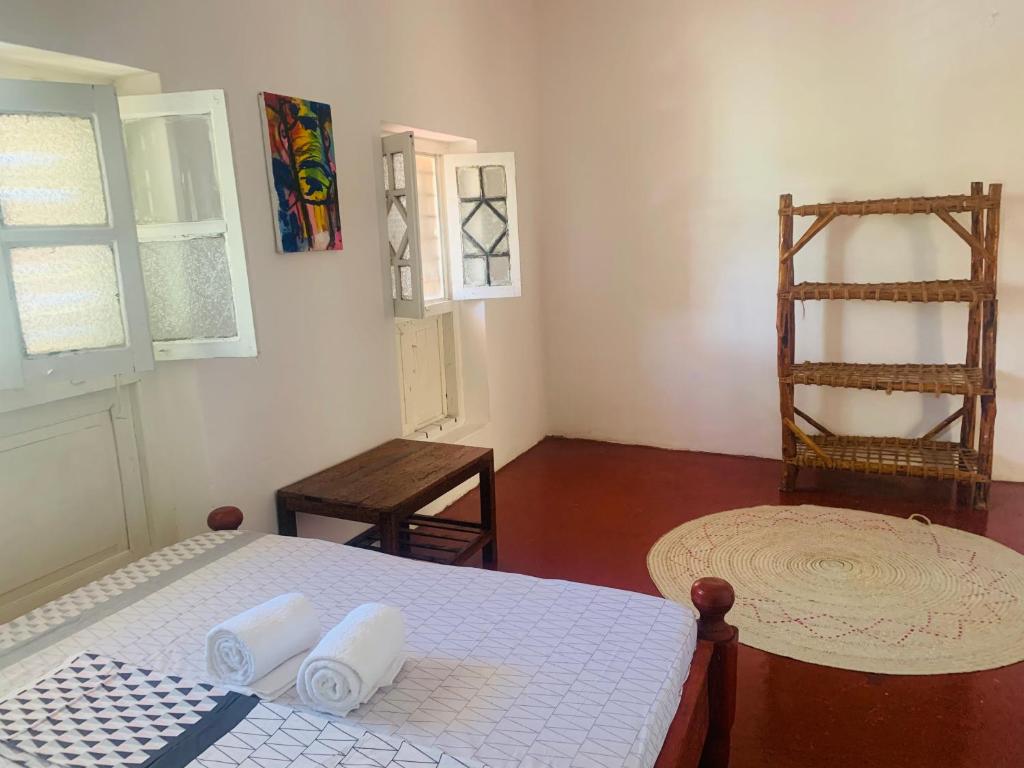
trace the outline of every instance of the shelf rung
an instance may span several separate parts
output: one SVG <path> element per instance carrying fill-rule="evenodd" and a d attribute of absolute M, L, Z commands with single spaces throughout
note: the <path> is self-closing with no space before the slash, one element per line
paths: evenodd
<path fill-rule="evenodd" d="M 929 440 L 887 437 L 842 436 L 833 435 L 811 435 L 811 439 L 826 457 L 828 461 L 802 443 L 797 443 L 795 455 L 786 462 L 803 467 L 831 468 L 873 474 L 898 475 L 980 482 L 989 482 L 978 471 L 978 455 L 975 450 L 962 448 L 958 443 Z"/>
<path fill-rule="evenodd" d="M 960 280 L 938 280 L 934 281 L 874 283 L 825 283 L 803 282 L 778 292 L 781 298 L 797 301 L 814 300 L 856 300 L 912 302 L 975 302 L 993 298 L 994 291 L 991 285 L 982 281 Z"/>
<path fill-rule="evenodd" d="M 992 389 L 984 386 L 981 369 L 958 364 L 954 365 L 926 364 L 882 364 L 806 362 L 790 366 L 790 375 L 782 377 L 782 383 L 874 390 L 890 392 L 895 391 L 916 392 L 932 394 L 972 395 L 992 395 Z"/>
<path fill-rule="evenodd" d="M 996 201 L 991 195 L 951 195 L 947 196 L 896 198 L 856 201 L 819 203 L 779 209 L 780 215 L 813 216 L 822 216 L 833 212 L 839 215 L 905 214 L 933 213 L 940 210 L 952 213 L 987 209 L 994 207 Z"/>

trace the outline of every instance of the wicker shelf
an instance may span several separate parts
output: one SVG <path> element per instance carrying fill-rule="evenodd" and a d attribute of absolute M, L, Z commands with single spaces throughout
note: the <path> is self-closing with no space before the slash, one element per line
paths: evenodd
<path fill-rule="evenodd" d="M 900 198 L 794 205 L 791 194 L 779 196 L 779 275 L 776 325 L 784 470 L 781 489 L 794 491 L 798 467 L 823 467 L 870 473 L 953 479 L 958 482 L 958 499 L 962 504 L 985 508 L 990 485 L 994 447 L 997 302 L 996 287 L 1002 185 L 973 182 L 968 195 Z M 878 364 L 795 361 L 796 300 L 848 300 L 968 303 L 966 351 L 959 364 Z M 794 257 L 839 215 L 933 214 L 970 248 L 970 279 L 869 283 L 813 282 L 795 283 Z M 963 404 L 918 438 L 891 438 L 840 436 L 795 406 L 796 385 L 806 385 L 963 396 Z M 798 239 L 794 239 L 794 217 L 816 216 Z M 942 442 L 934 440 L 959 421 L 959 442 Z M 796 420 L 807 423 L 819 434 L 807 435 Z M 954 214 L 967 214 L 969 219 L 958 220 Z"/>
<path fill-rule="evenodd" d="M 984 387 L 981 369 L 961 365 L 893 364 L 825 363 L 807 362 L 790 366 L 791 375 L 780 378 L 784 383 L 875 390 L 890 392 L 899 391 L 935 394 L 970 395 L 989 394 L 989 390 Z"/>
<path fill-rule="evenodd" d="M 934 281 L 875 283 L 824 283 L 804 282 L 778 292 L 781 299 L 797 301 L 818 300 L 852 300 L 918 302 L 974 302 L 991 299 L 995 293 L 992 286 L 981 281 L 961 280 L 938 280 Z"/>
<path fill-rule="evenodd" d="M 788 462 L 796 466 L 849 470 L 873 474 L 896 475 L 987 483 L 988 478 L 978 473 L 978 453 L 972 449 L 963 448 L 957 443 L 939 441 L 885 437 L 873 437 L 822 435 L 818 434 L 810 437 L 825 456 L 821 456 L 803 443 L 797 443 L 795 456 Z"/>

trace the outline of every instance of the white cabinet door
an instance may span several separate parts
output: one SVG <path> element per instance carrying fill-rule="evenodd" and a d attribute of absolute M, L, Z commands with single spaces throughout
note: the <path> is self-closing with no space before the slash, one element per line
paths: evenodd
<path fill-rule="evenodd" d="M 108 390 L 0 415 L 0 524 L 4 532 L 0 540 L 0 623 L 112 570 L 148 552 L 150 543 L 129 391 Z"/>

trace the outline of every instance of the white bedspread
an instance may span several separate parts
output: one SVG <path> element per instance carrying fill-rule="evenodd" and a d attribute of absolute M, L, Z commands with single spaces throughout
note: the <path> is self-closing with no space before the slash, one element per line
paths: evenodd
<path fill-rule="evenodd" d="M 161 563 L 180 560 L 178 552 L 199 552 L 193 571 L 169 579 L 160 568 L 148 568 L 169 583 L 137 598 L 107 589 L 105 616 L 88 618 L 95 605 L 96 585 L 22 619 L 0 627 L 0 697 L 35 680 L 72 655 L 86 650 L 184 677 L 205 680 L 204 637 L 210 627 L 240 611 L 287 591 L 302 592 L 316 605 L 325 632 L 359 604 L 376 600 L 402 608 L 409 633 L 409 659 L 393 686 L 380 692 L 345 719 L 375 731 L 498 768 L 545 766 L 593 766 L 651 768 L 678 705 L 696 642 L 696 623 L 688 610 L 659 598 L 595 586 L 406 560 L 317 540 L 269 536 L 207 534 L 151 556 Z M 32 641 L 32 625 L 37 617 L 53 626 Z M 293 689 L 276 701 L 303 709 Z M 134 572 L 119 581 L 131 585 L 139 581 Z M 84 618 L 75 619 L 76 600 Z"/>

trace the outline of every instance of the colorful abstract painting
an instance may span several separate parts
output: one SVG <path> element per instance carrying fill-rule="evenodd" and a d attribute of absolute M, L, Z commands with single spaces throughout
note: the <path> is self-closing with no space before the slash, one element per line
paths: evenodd
<path fill-rule="evenodd" d="M 272 204 L 275 208 L 275 226 L 278 250 L 283 253 L 342 249 L 342 240 L 331 112 L 329 104 L 269 93 L 260 93 L 260 100 L 266 123 L 265 133 Z"/>

